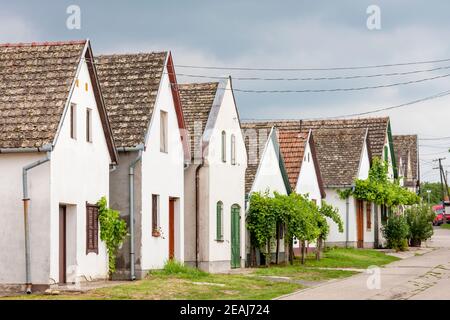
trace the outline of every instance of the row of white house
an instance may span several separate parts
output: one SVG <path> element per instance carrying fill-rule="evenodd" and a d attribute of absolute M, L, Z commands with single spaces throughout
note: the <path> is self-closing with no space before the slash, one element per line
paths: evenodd
<path fill-rule="evenodd" d="M 231 78 L 221 82 L 178 84 L 170 52 L 115 55 L 94 57 L 89 41 L 0 45 L 0 216 L 0 285 L 26 285 L 27 289 L 106 278 L 108 274 L 106 245 L 100 240 L 97 201 L 105 195 L 111 208 L 119 210 L 130 232 L 117 255 L 117 271 L 113 277 L 120 279 L 140 279 L 150 270 L 161 268 L 168 259 L 175 259 L 211 272 L 222 272 L 245 266 L 249 250 L 245 224 L 248 194 L 259 191 L 306 194 L 319 205 L 323 199 L 338 208 L 345 222 L 345 231 L 342 235 L 332 224 L 328 243 L 371 248 L 380 244 L 380 227 L 385 209 L 351 199 L 341 201 L 336 190 L 351 187 L 355 178 L 367 178 L 372 156 L 378 156 L 389 161 L 391 178 L 397 177 L 396 162 L 402 160 L 402 170 L 416 176 L 404 180 L 413 183 L 417 178 L 417 147 L 409 136 L 408 152 L 397 159 L 394 155 L 394 145 L 388 118 L 378 118 L 325 121 L 241 122 L 232 89 Z"/>

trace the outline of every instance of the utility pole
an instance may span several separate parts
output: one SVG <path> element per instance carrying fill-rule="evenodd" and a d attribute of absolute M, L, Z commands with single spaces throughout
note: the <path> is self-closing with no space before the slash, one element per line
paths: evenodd
<path fill-rule="evenodd" d="M 437 161 L 439 165 L 438 168 L 434 169 L 439 169 L 440 173 L 440 178 L 442 190 L 442 204 L 444 211 L 444 223 L 446 223 L 446 200 L 447 202 L 450 200 L 450 196 L 447 181 L 447 172 L 444 172 L 444 170 L 442 164 L 442 160 L 444 160 L 447 158 L 439 158 L 432 161 L 436 162 Z"/>

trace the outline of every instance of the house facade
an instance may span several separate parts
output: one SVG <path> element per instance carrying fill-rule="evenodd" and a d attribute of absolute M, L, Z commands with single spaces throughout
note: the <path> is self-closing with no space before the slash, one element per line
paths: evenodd
<path fill-rule="evenodd" d="M 213 272 L 219 272 L 244 266 L 245 256 L 245 173 L 247 166 L 247 157 L 238 114 L 232 89 L 231 79 L 217 83 L 184 84 L 178 86 L 182 102 L 184 115 L 191 145 L 191 161 L 185 172 L 185 222 L 184 226 L 185 234 L 185 262 L 206 271 Z"/>
<path fill-rule="evenodd" d="M 127 221 L 130 236 L 125 241 L 117 257 L 117 270 L 115 277 L 119 279 L 130 279 L 143 278 L 150 269 L 161 269 L 167 260 L 172 259 L 184 262 L 184 187 L 182 182 L 184 178 L 185 147 L 183 143 L 184 121 L 178 93 L 175 89 L 176 79 L 170 52 L 150 53 L 101 56 L 96 58 L 100 81 L 121 164 L 110 174 L 110 190 L 111 206 L 121 212 L 121 216 Z"/>
<path fill-rule="evenodd" d="M 0 83 L 3 88 L 0 101 L 0 191 L 2 230 L 0 234 L 0 285 L 14 285 L 25 286 L 27 291 L 45 289 L 52 285 L 108 278 L 108 259 L 105 244 L 100 240 L 97 201 L 104 197 L 109 198 L 109 166 L 117 164 L 117 155 L 95 68 L 91 63 L 93 56 L 89 41 L 72 42 L 39 43 L 0 45 Z"/>
<path fill-rule="evenodd" d="M 364 248 L 370 248 L 374 247 L 375 236 L 373 223 L 374 215 L 372 203 L 358 200 L 350 196 L 345 199 L 341 197 L 340 192 L 353 187 L 355 179 L 367 179 L 369 173 L 371 158 L 367 129 L 318 129 L 313 131 L 316 147 L 318 160 L 324 183 L 326 196 L 325 201 L 329 204 L 338 209 L 339 213 L 344 224 L 344 232 L 340 233 L 336 224 L 330 221 L 330 231 L 325 243 L 329 246 L 340 246 Z"/>

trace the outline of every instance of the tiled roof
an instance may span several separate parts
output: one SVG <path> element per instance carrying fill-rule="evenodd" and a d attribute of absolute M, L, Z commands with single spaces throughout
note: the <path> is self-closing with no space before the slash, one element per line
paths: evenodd
<path fill-rule="evenodd" d="M 241 126 L 247 152 L 247 159 L 248 159 L 246 172 L 245 183 L 245 192 L 249 193 L 253 184 L 260 162 L 263 153 L 272 128 L 273 127 L 268 127 L 254 123 L 243 123 Z"/>
<path fill-rule="evenodd" d="M 389 117 L 374 117 L 372 118 L 337 119 L 335 120 L 295 120 L 263 121 L 268 125 L 273 125 L 281 129 L 297 129 L 302 131 L 318 129 L 357 129 L 359 128 L 368 129 L 368 139 L 372 156 L 382 158 L 383 147 L 388 138 L 387 136 L 387 132 L 389 121 Z"/>
<path fill-rule="evenodd" d="M 41 147 L 46 144 L 51 144 L 55 137 L 71 87 L 75 79 L 76 71 L 87 41 L 75 41 L 73 42 L 52 42 L 25 44 L 8 44 L 0 45 L 0 148 L 28 148 Z"/>
<path fill-rule="evenodd" d="M 293 130 L 280 130 L 279 133 L 280 146 L 284 161 L 289 180 L 292 190 L 295 190 L 297 185 L 299 175 L 303 161 L 304 154 L 309 134 L 308 132 L 301 132 Z"/>
<path fill-rule="evenodd" d="M 398 166 L 400 163 L 399 159 L 402 159 L 403 169 L 402 167 L 405 180 L 405 185 L 410 186 L 415 186 L 418 180 L 418 139 L 417 135 L 394 135 L 393 138 L 394 148 Z M 411 165 L 411 170 L 412 176 L 408 176 L 407 167 L 408 160 L 408 156 L 410 157 Z"/>
<path fill-rule="evenodd" d="M 104 99 L 107 109 L 115 141 L 117 147 L 134 147 L 145 142 L 145 138 L 152 115 L 162 76 L 168 52 L 157 52 L 155 53 L 147 53 L 101 56 L 96 57 L 96 63 L 101 87 Z"/>
<path fill-rule="evenodd" d="M 313 131 L 314 138 L 319 165 L 322 176 L 323 182 L 325 186 L 349 186 L 353 183 L 358 174 L 364 142 L 366 137 L 367 129 L 318 129 Z"/>
<path fill-rule="evenodd" d="M 216 94 L 219 83 L 217 82 L 212 82 L 208 83 L 202 83 L 180 84 L 178 85 L 186 128 L 188 130 L 190 138 L 191 154 L 191 158 L 198 158 L 202 156 L 201 138 L 205 129 Z"/>

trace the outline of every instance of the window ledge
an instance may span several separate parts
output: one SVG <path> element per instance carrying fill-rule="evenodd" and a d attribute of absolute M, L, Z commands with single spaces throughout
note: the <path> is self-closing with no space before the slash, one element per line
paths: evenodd
<path fill-rule="evenodd" d="M 216 239 L 215 241 L 220 243 L 224 242 L 224 239 Z"/>

